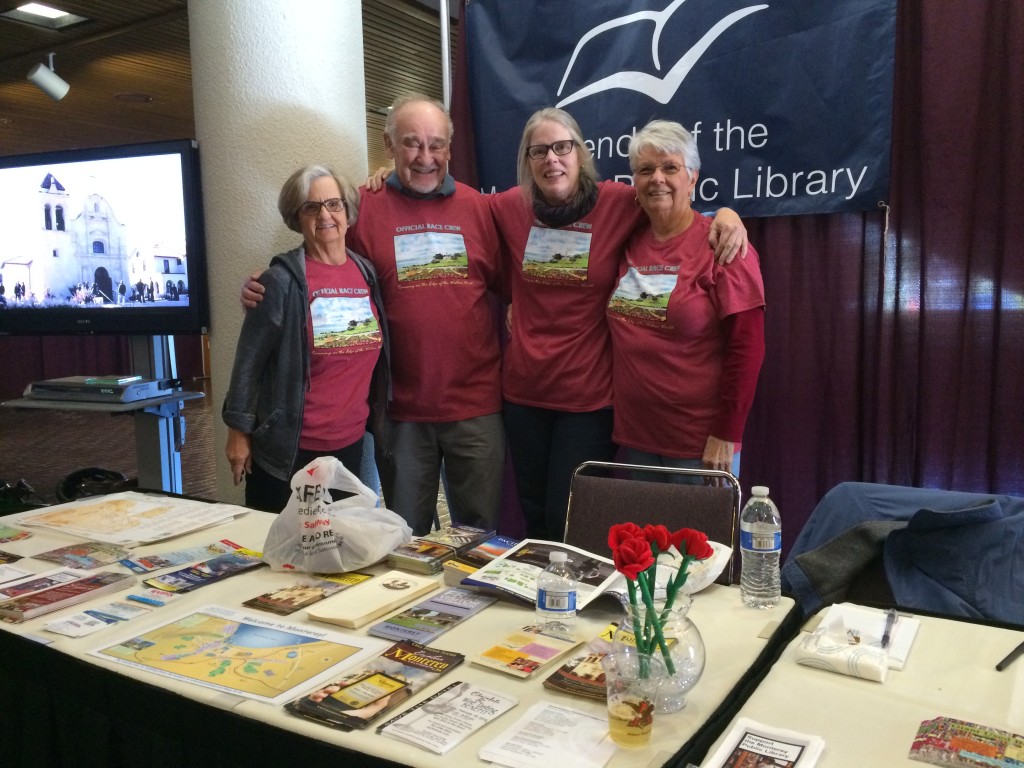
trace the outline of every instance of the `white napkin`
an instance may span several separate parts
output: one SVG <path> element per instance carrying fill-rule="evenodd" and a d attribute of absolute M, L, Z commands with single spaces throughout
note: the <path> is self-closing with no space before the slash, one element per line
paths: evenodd
<path fill-rule="evenodd" d="M 884 683 L 889 669 L 888 653 L 883 649 L 862 642 L 857 629 L 848 625 L 839 617 L 827 623 L 823 621 L 816 630 L 802 639 L 796 650 L 796 663 L 846 675 Z"/>

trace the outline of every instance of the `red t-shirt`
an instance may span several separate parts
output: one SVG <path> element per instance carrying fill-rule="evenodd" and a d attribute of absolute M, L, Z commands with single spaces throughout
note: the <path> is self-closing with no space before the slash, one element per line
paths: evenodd
<path fill-rule="evenodd" d="M 456 181 L 456 191 L 450 196 L 420 199 L 407 196 L 388 186 L 375 193 L 362 190 L 359 218 L 346 237 L 349 247 L 371 260 L 377 270 L 390 331 L 393 392 L 391 416 L 398 421 L 441 422 L 461 420 L 501 412 L 500 353 L 493 307 L 488 297 L 488 289 L 497 283 L 500 267 L 499 244 L 487 203 L 478 192 Z"/>
<path fill-rule="evenodd" d="M 597 203 L 587 217 L 556 230 L 539 223 L 518 187 L 488 197 L 496 223 L 507 248 L 506 273 L 512 300 L 512 329 L 503 364 L 503 395 L 508 401 L 523 405 L 575 412 L 593 411 L 612 404 L 612 357 L 605 311 L 609 295 L 615 285 L 628 238 L 645 216 L 633 203 L 634 191 L 628 184 L 600 182 Z"/>
<path fill-rule="evenodd" d="M 305 263 L 309 302 L 307 334 L 310 351 L 310 387 L 305 396 L 300 448 L 317 451 L 331 451 L 350 445 L 363 436 L 369 412 L 368 396 L 372 374 L 382 346 L 382 336 L 376 311 L 365 280 L 357 265 L 349 258 L 343 265 L 329 265 L 307 257 Z"/>
<path fill-rule="evenodd" d="M 725 267 L 718 265 L 707 239 L 712 220 L 696 213 L 693 224 L 682 234 L 666 242 L 656 242 L 649 228 L 637 233 L 629 245 L 618 284 L 608 304 L 607 314 L 613 340 L 615 409 L 613 438 L 621 445 L 676 458 L 701 458 L 714 423 L 721 423 L 722 384 L 727 340 L 723 318 L 766 305 L 757 252 L 750 246 L 745 259 L 737 259 Z M 737 324 L 737 329 L 761 328 L 761 338 L 748 341 L 762 349 L 751 376 L 748 369 L 738 383 L 745 392 L 738 400 L 748 410 L 763 352 L 763 324 Z M 714 436 L 737 443 L 738 451 L 741 434 Z M 739 418 L 725 421 L 744 423 L 746 412 Z"/>

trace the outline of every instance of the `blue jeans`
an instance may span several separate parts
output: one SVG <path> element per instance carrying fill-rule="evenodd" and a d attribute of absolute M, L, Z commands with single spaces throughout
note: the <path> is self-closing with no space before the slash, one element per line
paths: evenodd
<path fill-rule="evenodd" d="M 651 466 L 693 469 L 704 469 L 701 458 L 683 459 L 669 457 L 632 448 L 625 448 L 625 459 L 627 463 Z M 684 484 L 699 485 L 703 482 L 701 478 L 693 476 L 647 473 L 636 473 L 636 479 Z M 740 461 L 740 451 L 734 454 L 730 472 L 739 479 Z"/>
<path fill-rule="evenodd" d="M 572 475 L 577 466 L 588 460 L 612 461 L 617 449 L 611 438 L 613 415 L 611 407 L 589 412 L 567 412 L 520 405 L 506 402 L 504 406 L 505 423 L 517 486 L 518 498 L 526 523 L 527 537 L 558 541 L 564 538 L 566 514 Z"/>

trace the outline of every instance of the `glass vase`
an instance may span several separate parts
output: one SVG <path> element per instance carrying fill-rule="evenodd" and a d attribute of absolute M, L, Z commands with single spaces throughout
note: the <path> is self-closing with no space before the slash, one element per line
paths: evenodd
<path fill-rule="evenodd" d="M 666 678 L 659 687 L 656 710 L 660 713 L 680 712 L 686 705 L 686 695 L 697 683 L 702 675 L 706 660 L 704 643 L 700 632 L 687 615 L 692 602 L 688 595 L 679 594 L 670 610 L 665 610 L 663 604 L 655 604 L 654 616 L 659 625 L 666 644 L 671 663 Z M 634 632 L 635 620 L 640 629 L 642 650 L 654 656 L 663 656 L 663 652 L 658 643 L 653 621 L 647 622 L 647 607 L 641 604 L 637 606 L 626 605 L 626 614 L 614 636 L 614 643 L 626 646 L 636 646 Z"/>

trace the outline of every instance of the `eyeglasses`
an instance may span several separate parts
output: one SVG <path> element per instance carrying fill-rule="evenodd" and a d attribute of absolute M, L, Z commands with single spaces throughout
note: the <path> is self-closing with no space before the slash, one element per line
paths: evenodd
<path fill-rule="evenodd" d="M 574 140 L 570 139 L 568 140 L 562 140 L 549 144 L 539 144 L 528 146 L 526 152 L 529 158 L 536 160 L 545 159 L 549 151 L 553 151 L 556 156 L 564 156 L 572 152 L 576 145 Z"/>
<path fill-rule="evenodd" d="M 308 216 L 318 216 L 322 206 L 332 213 L 337 213 L 345 210 L 344 201 L 339 198 L 332 198 L 322 201 L 306 201 L 299 206 L 298 211 L 302 214 Z"/>
<path fill-rule="evenodd" d="M 647 178 L 653 176 L 656 170 L 660 169 L 665 176 L 672 176 L 684 170 L 685 166 L 681 164 L 671 161 L 667 161 L 659 164 L 650 164 L 641 166 L 635 169 L 634 174 L 639 177 Z"/>

